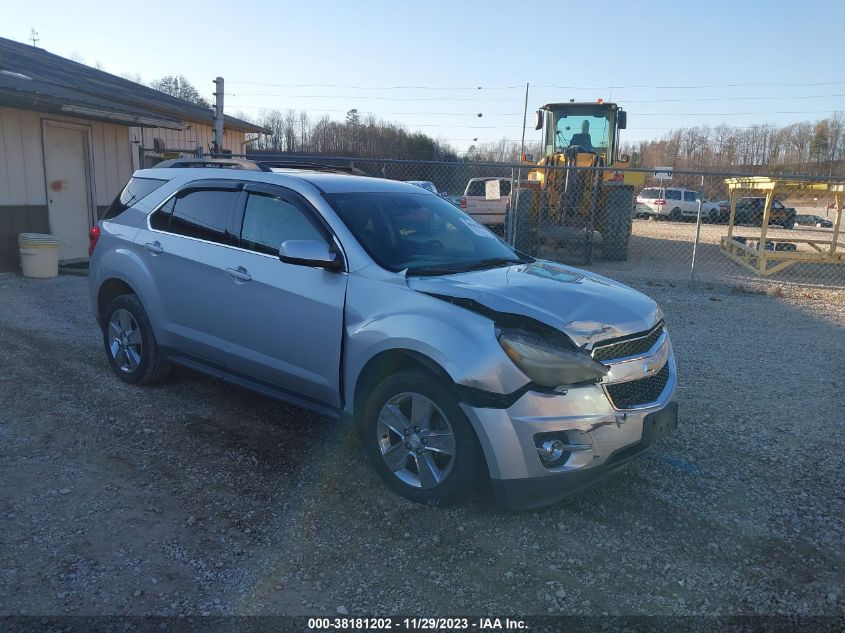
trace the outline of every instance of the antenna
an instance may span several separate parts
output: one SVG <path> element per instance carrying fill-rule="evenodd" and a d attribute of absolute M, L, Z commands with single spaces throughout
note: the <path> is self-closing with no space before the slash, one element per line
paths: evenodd
<path fill-rule="evenodd" d="M 38 33 L 33 27 L 30 32 L 30 37 L 28 38 L 32 41 L 32 46 L 36 46 L 39 41 L 40 37 L 39 39 Z"/>

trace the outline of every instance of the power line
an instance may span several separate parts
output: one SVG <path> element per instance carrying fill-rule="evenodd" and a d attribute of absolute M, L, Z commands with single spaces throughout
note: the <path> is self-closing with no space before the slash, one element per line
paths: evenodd
<path fill-rule="evenodd" d="M 225 93 L 228 97 L 261 96 L 281 97 L 291 99 L 309 98 L 330 99 L 362 99 L 361 95 L 292 95 L 276 93 Z M 479 101 L 482 97 L 452 97 L 448 98 L 438 97 L 387 97 L 367 96 L 367 100 L 398 101 Z M 513 99 L 506 99 L 503 101 L 509 101 Z"/>
<path fill-rule="evenodd" d="M 746 87 L 798 87 L 811 86 L 840 85 L 845 84 L 845 81 L 831 81 L 829 82 L 808 82 L 786 83 L 741 83 L 719 84 L 681 85 L 639 85 L 617 86 L 589 87 L 542 85 L 531 85 L 537 88 L 568 89 L 591 90 L 611 89 L 615 90 L 620 89 L 702 89 L 723 88 Z"/>
<path fill-rule="evenodd" d="M 637 113 L 637 116 L 730 116 L 753 115 L 780 114 L 794 114 L 825 113 L 829 111 L 824 110 L 822 111 L 798 111 L 762 112 L 707 113 Z M 419 123 L 407 124 L 413 127 L 449 128 L 472 129 L 493 129 L 514 128 L 521 129 L 523 125 L 471 125 L 449 124 Z M 655 129 L 672 129 L 670 128 L 652 128 Z"/>
<path fill-rule="evenodd" d="M 792 97 L 786 97 L 782 95 L 774 97 L 751 96 L 733 97 L 708 97 L 677 99 L 667 99 L 623 100 L 625 104 L 634 103 L 666 103 L 721 101 L 759 100 L 772 100 L 785 101 L 797 99 L 842 98 L 845 94 L 831 94 L 827 95 L 800 95 Z M 495 99 L 476 97 L 399 97 L 367 96 L 365 100 L 380 101 L 452 102 L 458 101 L 465 102 L 501 102 L 513 101 L 517 99 Z M 293 95 L 277 93 L 226 93 L 228 97 L 237 98 L 250 96 L 275 97 L 290 99 L 335 99 L 358 100 L 363 98 L 359 95 Z"/>
<path fill-rule="evenodd" d="M 837 81 L 813 82 L 741 83 L 682 85 L 620 85 L 588 86 L 537 84 L 532 84 L 532 88 L 559 89 L 563 90 L 650 89 L 701 89 L 747 87 L 787 87 L 841 85 L 845 84 L 845 80 Z M 524 84 L 504 86 L 462 86 L 400 85 L 376 86 L 367 86 L 344 84 L 285 84 L 250 81 L 228 81 L 228 85 L 250 85 L 268 87 L 291 88 L 332 88 L 362 90 L 432 90 L 455 91 L 502 90 L 524 90 Z"/>
<path fill-rule="evenodd" d="M 760 96 L 722 97 L 705 97 L 678 99 L 656 99 L 636 100 L 626 99 L 624 104 L 635 103 L 657 103 L 682 102 L 730 101 L 753 100 L 771 100 L 786 101 L 796 99 L 842 98 L 845 94 L 829 94 L 827 95 L 804 95 L 785 97 L 781 95 L 772 97 Z"/>

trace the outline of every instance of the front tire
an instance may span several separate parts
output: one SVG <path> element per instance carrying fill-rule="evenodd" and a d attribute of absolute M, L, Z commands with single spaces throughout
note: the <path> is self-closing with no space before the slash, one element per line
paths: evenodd
<path fill-rule="evenodd" d="M 145 384 L 155 382 L 164 378 L 170 370 L 170 364 L 160 353 L 148 316 L 137 296 L 133 294 L 124 294 L 113 299 L 106 308 L 102 321 L 104 346 L 111 368 L 120 379 L 131 384 Z"/>
<path fill-rule="evenodd" d="M 463 499 L 483 480 L 484 458 L 474 430 L 450 390 L 429 374 L 416 370 L 405 370 L 388 377 L 372 391 L 365 408 L 362 427 L 364 448 L 378 474 L 393 491 L 412 501 L 428 505 L 446 505 Z"/>

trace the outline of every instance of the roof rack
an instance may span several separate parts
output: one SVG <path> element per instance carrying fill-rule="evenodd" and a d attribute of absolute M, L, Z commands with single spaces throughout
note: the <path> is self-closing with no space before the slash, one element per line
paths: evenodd
<path fill-rule="evenodd" d="M 362 170 L 352 166 L 340 165 L 335 165 L 319 163 L 295 161 L 281 161 L 271 160 L 267 161 L 259 160 L 254 162 L 260 166 L 268 168 L 268 170 L 275 169 L 297 169 L 343 173 L 366 176 L 368 174 Z"/>
<path fill-rule="evenodd" d="M 153 168 L 212 168 L 239 169 L 255 171 L 270 171 L 270 169 L 264 167 L 256 161 L 240 159 L 218 158 L 180 158 L 166 160 L 156 164 Z"/>
<path fill-rule="evenodd" d="M 276 169 L 282 169 L 319 171 L 367 176 L 368 174 L 360 169 L 350 166 L 298 161 L 257 160 L 234 158 L 204 158 L 186 157 L 166 160 L 154 165 L 154 168 L 212 168 L 235 169 L 270 172 Z"/>

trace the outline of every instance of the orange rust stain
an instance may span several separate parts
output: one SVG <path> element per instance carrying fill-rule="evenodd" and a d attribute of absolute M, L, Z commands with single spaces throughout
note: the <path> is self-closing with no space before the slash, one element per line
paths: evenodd
<path fill-rule="evenodd" d="M 61 191 L 62 187 L 63 189 L 63 184 L 64 184 L 62 180 L 55 180 L 50 183 L 50 187 L 52 191 L 57 192 Z"/>

